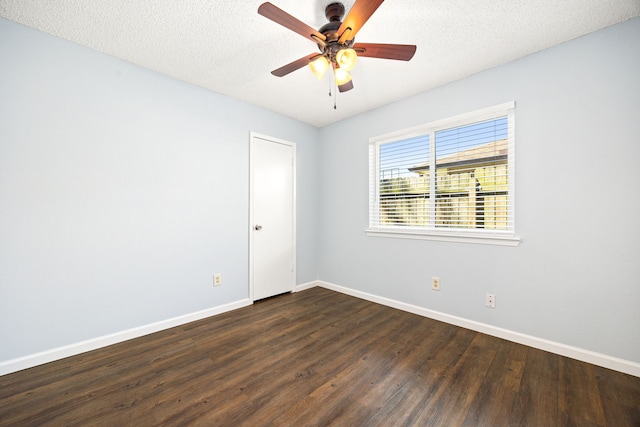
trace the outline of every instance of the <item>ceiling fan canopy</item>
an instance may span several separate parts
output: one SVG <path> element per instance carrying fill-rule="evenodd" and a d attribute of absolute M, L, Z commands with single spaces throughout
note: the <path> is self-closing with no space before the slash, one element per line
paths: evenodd
<path fill-rule="evenodd" d="M 354 88 L 350 73 L 356 63 L 358 56 L 408 61 L 415 55 L 416 45 L 365 43 L 355 43 L 355 36 L 384 0 L 357 0 L 345 18 L 345 8 L 343 4 L 338 2 L 331 3 L 325 7 L 325 16 L 329 22 L 316 30 L 267 1 L 258 8 L 258 13 L 316 43 L 320 52 L 305 56 L 270 72 L 275 76 L 282 77 L 298 69 L 308 65 L 315 76 L 321 79 L 328 68 L 332 68 L 336 83 L 340 92 L 344 92 Z"/>

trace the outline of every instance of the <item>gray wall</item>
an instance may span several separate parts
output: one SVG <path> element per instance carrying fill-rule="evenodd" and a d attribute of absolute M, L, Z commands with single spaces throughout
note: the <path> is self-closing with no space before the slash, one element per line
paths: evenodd
<path fill-rule="evenodd" d="M 249 132 L 254 131 L 297 143 L 298 205 L 297 283 L 317 280 L 317 129 L 301 123 L 146 70 L 2 19 L 0 21 L 0 228 L 0 362 L 165 320 L 248 298 Z M 223 286 L 212 288 L 212 273 L 222 273 Z"/>
<path fill-rule="evenodd" d="M 522 333 L 640 363 L 640 199 L 638 191 L 640 173 L 640 18 L 629 21 L 368 113 L 321 129 L 320 220 L 320 279 L 330 283 Z M 519 247 L 508 247 L 367 237 L 364 232 L 368 223 L 368 138 L 512 100 L 516 101 L 516 232 L 523 239 Z M 497 295 L 497 309 L 484 308 L 484 299 L 487 292 Z M 442 292 L 431 291 L 430 277 L 441 277 Z"/>

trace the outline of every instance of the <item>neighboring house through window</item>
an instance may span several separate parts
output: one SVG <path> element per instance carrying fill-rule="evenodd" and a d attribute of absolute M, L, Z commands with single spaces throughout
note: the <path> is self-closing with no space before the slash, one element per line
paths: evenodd
<path fill-rule="evenodd" d="M 516 244 L 514 217 L 514 103 L 513 102 L 370 139 L 370 221 L 368 234 L 394 237 L 427 238 L 442 240 L 459 240 L 480 243 Z"/>

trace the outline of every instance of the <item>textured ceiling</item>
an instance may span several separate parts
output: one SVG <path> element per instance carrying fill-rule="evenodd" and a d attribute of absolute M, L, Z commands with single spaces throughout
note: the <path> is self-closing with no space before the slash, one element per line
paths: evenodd
<path fill-rule="evenodd" d="M 357 35 L 356 42 L 415 44 L 418 52 L 410 62 L 361 58 L 352 73 L 355 89 L 337 96 L 337 111 L 329 95 L 329 79 L 316 80 L 306 67 L 281 78 L 271 76 L 270 71 L 318 49 L 310 41 L 259 15 L 257 10 L 261 0 L 0 0 L 0 16 L 161 73 L 268 109 L 319 127 L 410 96 L 631 18 L 640 15 L 640 0 L 386 0 Z M 275 5 L 317 29 L 325 23 L 324 8 L 330 0 L 271 0 Z M 343 1 L 348 11 L 355 1 Z"/>

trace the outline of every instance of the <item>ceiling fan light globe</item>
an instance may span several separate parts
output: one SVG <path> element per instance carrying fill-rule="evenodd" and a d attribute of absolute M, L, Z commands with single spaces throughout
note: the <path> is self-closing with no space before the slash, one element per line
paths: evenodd
<path fill-rule="evenodd" d="M 346 70 L 342 68 L 336 68 L 335 71 L 335 75 L 336 85 L 339 86 L 343 85 L 351 81 L 351 77 L 350 73 Z"/>
<path fill-rule="evenodd" d="M 351 70 L 355 67 L 357 59 L 357 54 L 355 50 L 351 48 L 342 49 L 337 52 L 336 56 L 336 60 L 341 68 L 347 71 Z"/>
<path fill-rule="evenodd" d="M 329 64 L 328 60 L 323 55 L 317 59 L 309 63 L 309 66 L 313 74 L 316 78 L 321 79 L 328 68 Z"/>

